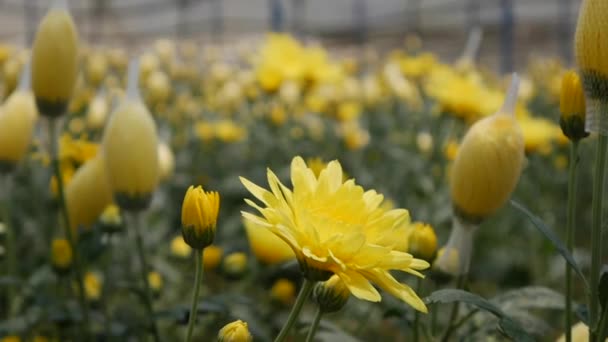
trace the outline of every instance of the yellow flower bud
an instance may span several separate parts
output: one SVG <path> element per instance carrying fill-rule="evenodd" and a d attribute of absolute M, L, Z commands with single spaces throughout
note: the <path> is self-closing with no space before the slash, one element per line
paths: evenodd
<path fill-rule="evenodd" d="M 122 225 L 122 219 L 120 209 L 117 205 L 113 204 L 109 204 L 111 205 L 106 206 L 100 217 L 100 222 L 107 226 L 112 226 L 114 227 Z"/>
<path fill-rule="evenodd" d="M 296 288 L 293 282 L 287 279 L 281 278 L 276 281 L 273 285 L 270 291 L 270 295 L 272 299 L 286 306 L 289 306 L 293 304 L 295 298 Z"/>
<path fill-rule="evenodd" d="M 99 52 L 90 54 L 86 62 L 85 68 L 86 76 L 90 84 L 95 87 L 99 86 L 105 77 L 107 73 L 108 69 L 108 61 L 105 55 Z"/>
<path fill-rule="evenodd" d="M 561 85 L 560 108 L 561 113 L 560 120 L 560 125 L 563 133 L 571 140 L 579 140 L 589 135 L 585 130 L 585 119 L 586 115 L 585 110 L 585 99 L 580 79 L 576 71 L 571 70 L 564 74 Z"/>
<path fill-rule="evenodd" d="M 171 89 L 170 81 L 168 77 L 164 72 L 160 71 L 155 71 L 151 74 L 150 74 L 146 80 L 146 88 L 148 96 L 152 104 L 162 103 L 166 102 L 169 97 Z"/>
<path fill-rule="evenodd" d="M 225 275 L 231 278 L 238 278 L 243 275 L 247 268 L 247 255 L 242 252 L 234 252 L 228 255 L 223 259 L 222 269 Z"/>
<path fill-rule="evenodd" d="M 221 247 L 214 245 L 210 245 L 203 250 L 203 263 L 204 269 L 209 271 L 214 270 L 218 267 L 222 259 L 223 255 L 223 250 Z"/>
<path fill-rule="evenodd" d="M 350 296 L 350 292 L 342 280 L 337 275 L 333 275 L 326 281 L 317 283 L 313 290 L 313 298 L 323 313 L 329 313 L 339 311 L 347 302 Z"/>
<path fill-rule="evenodd" d="M 152 271 L 148 273 L 147 278 L 148 283 L 151 290 L 156 294 L 160 293 L 162 289 L 163 285 L 163 279 L 160 273 L 159 273 L 155 271 Z"/>
<path fill-rule="evenodd" d="M 524 142 L 521 128 L 512 113 L 517 99 L 518 82 L 515 75 L 503 109 L 495 114 L 480 120 L 473 125 L 466 134 L 459 149 L 451 171 L 450 185 L 452 201 L 457 215 L 470 221 L 480 221 L 489 216 L 505 204 L 517 183 L 522 169 L 524 158 Z"/>
<path fill-rule="evenodd" d="M 64 2 L 61 6 L 53 6 L 41 21 L 36 34 L 32 49 L 32 87 L 38 107 L 42 115 L 53 117 L 60 116 L 65 112 L 77 79 L 78 65 L 78 36 L 74 22 Z"/>
<path fill-rule="evenodd" d="M 598 132 L 603 135 L 608 134 L 608 118 L 605 113 L 605 107 L 608 99 L 608 4 L 605 0 L 585 0 L 581 4 L 575 37 L 575 50 L 578 67 L 581 72 L 582 80 L 587 97 L 586 132 Z"/>
<path fill-rule="evenodd" d="M 86 298 L 90 301 L 98 301 L 101 296 L 103 285 L 103 281 L 101 277 L 97 273 L 91 272 L 87 272 L 84 277 L 84 290 Z"/>
<path fill-rule="evenodd" d="M 89 104 L 86 116 L 86 121 L 89 128 L 93 130 L 101 130 L 105 123 L 108 111 L 108 105 L 105 99 L 102 95 L 98 94 Z"/>
<path fill-rule="evenodd" d="M 257 225 L 250 220 L 243 220 L 250 247 L 251 250 L 258 260 L 267 264 L 275 264 L 290 260 L 295 258 L 295 254 L 289 245 L 279 238 L 268 229 L 264 227 Z"/>
<path fill-rule="evenodd" d="M 437 237 L 433 228 L 428 224 L 420 222 L 415 222 L 412 226 L 412 231 L 409 237 L 409 247 L 408 252 L 416 258 L 422 259 L 430 262 L 434 259 L 437 248 Z"/>
<path fill-rule="evenodd" d="M 70 226 L 75 230 L 81 227 L 89 227 L 93 224 L 108 205 L 112 203 L 112 198 L 110 188 L 107 179 L 106 171 L 103 154 L 98 154 L 96 157 L 88 161 L 78 169 L 69 183 L 66 188 L 66 203 L 70 220 Z"/>
<path fill-rule="evenodd" d="M 128 94 L 111 116 L 106 126 L 102 144 L 106 162 L 109 182 L 118 205 L 124 210 L 141 210 L 148 207 L 153 193 L 159 181 L 158 140 L 156 125 L 149 112 L 140 99 L 137 83 L 137 64 L 130 65 L 129 76 Z"/>
<path fill-rule="evenodd" d="M 158 158 L 159 164 L 160 180 L 166 180 L 170 178 L 173 174 L 175 163 L 173 153 L 170 148 L 166 143 L 159 143 L 158 148 Z"/>
<path fill-rule="evenodd" d="M 192 248 L 186 243 L 181 235 L 177 236 L 176 236 L 171 240 L 170 247 L 171 254 L 176 257 L 179 258 L 185 259 L 190 257 L 192 253 Z"/>
<path fill-rule="evenodd" d="M 247 323 L 240 320 L 238 320 L 224 326 L 218 333 L 218 342 L 250 342 L 254 340 L 248 329 Z"/>
<path fill-rule="evenodd" d="M 20 75 L 22 68 L 22 66 L 19 60 L 15 58 L 12 58 L 5 63 L 3 67 L 3 91 L 4 95 L 10 94 L 14 91 L 17 86 Z"/>
<path fill-rule="evenodd" d="M 205 192 L 201 186 L 194 187 L 190 186 L 185 195 L 182 206 L 182 234 L 186 243 L 195 249 L 202 249 L 210 245 L 214 241 L 220 202 L 220 195 L 216 192 Z"/>
<path fill-rule="evenodd" d="M 22 90 L 17 90 L 7 99 L 5 103 L 0 109 L 0 172 L 3 170 L 11 170 L 23 157 L 27 153 L 30 143 L 37 116 L 37 109 L 33 97 L 30 92 Z"/>
<path fill-rule="evenodd" d="M 51 260 L 53 268 L 60 274 L 66 272 L 71 266 L 73 258 L 73 253 L 71 247 L 69 243 L 66 239 L 53 239 L 51 247 Z"/>

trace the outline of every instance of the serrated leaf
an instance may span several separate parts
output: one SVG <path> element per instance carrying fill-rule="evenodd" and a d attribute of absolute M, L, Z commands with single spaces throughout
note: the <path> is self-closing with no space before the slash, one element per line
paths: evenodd
<path fill-rule="evenodd" d="M 520 324 L 511 318 L 500 308 L 493 303 L 475 294 L 461 290 L 455 289 L 442 289 L 434 292 L 423 300 L 427 304 L 441 303 L 446 304 L 456 302 L 461 302 L 472 305 L 489 312 L 499 318 L 499 325 L 506 335 L 517 341 L 533 341 L 533 338 L 522 328 Z"/>
<path fill-rule="evenodd" d="M 515 208 L 525 215 L 533 224 L 553 245 L 566 261 L 573 269 L 579 276 L 583 281 L 587 290 L 589 289 L 589 285 L 587 281 L 580 268 L 574 259 L 571 253 L 566 249 L 564 245 L 551 228 L 546 225 L 540 218 L 533 214 L 527 209 L 524 206 L 511 199 L 510 204 Z"/>
<path fill-rule="evenodd" d="M 511 308 L 526 309 L 532 308 L 547 309 L 564 309 L 564 296 L 561 294 L 549 288 L 537 286 L 530 286 L 509 291 L 495 297 L 492 301 L 496 303 L 504 310 Z"/>

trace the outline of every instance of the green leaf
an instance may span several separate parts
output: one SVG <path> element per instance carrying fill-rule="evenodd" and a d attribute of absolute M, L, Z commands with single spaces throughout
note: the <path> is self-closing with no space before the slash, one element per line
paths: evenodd
<path fill-rule="evenodd" d="M 505 334 L 516 341 L 534 341 L 534 339 L 523 329 L 519 323 L 507 315 L 503 310 L 493 303 L 475 294 L 461 290 L 455 289 L 442 289 L 434 292 L 423 300 L 427 304 L 433 304 L 438 303 L 447 304 L 455 302 L 461 302 L 472 305 L 481 309 L 489 312 L 496 316 L 499 320 L 499 325 Z"/>
<path fill-rule="evenodd" d="M 509 308 L 526 309 L 534 308 L 543 309 L 564 309 L 564 296 L 561 294 L 549 288 L 537 286 L 528 286 L 503 293 L 493 298 L 492 301 L 496 303 L 504 310 L 508 310 Z"/>
<path fill-rule="evenodd" d="M 510 202 L 513 207 L 517 209 L 525 215 L 533 224 L 553 245 L 564 258 L 567 262 L 579 276 L 583 281 L 585 285 L 586 289 L 589 289 L 589 285 L 580 268 L 569 251 L 565 247 L 564 245 L 551 228 L 546 225 L 541 219 L 533 214 L 522 205 L 512 199 Z"/>

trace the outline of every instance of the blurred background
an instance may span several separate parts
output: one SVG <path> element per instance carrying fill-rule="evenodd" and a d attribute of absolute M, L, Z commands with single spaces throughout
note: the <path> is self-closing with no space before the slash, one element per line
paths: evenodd
<path fill-rule="evenodd" d="M 437 53 L 445 59 L 460 56 L 468 33 L 475 26 L 482 27 L 484 35 L 479 57 L 481 64 L 506 73 L 525 66 L 531 57 L 560 56 L 568 65 L 572 58 L 571 43 L 580 0 L 330 0 L 87 0 L 69 0 L 69 4 L 83 38 L 89 43 L 113 46 L 141 46 L 158 38 L 193 39 L 201 43 L 226 43 L 261 34 L 270 30 L 289 32 L 297 35 L 301 38 L 314 37 L 334 48 L 342 46 L 365 46 L 381 52 L 401 45 L 407 33 L 416 33 L 423 39 L 426 49 Z M 37 23 L 48 7 L 48 0 L 0 0 L 0 40 L 30 46 Z"/>

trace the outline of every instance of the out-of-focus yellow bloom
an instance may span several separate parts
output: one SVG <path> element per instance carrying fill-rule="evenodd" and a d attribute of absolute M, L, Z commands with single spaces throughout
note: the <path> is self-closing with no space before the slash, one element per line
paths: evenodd
<path fill-rule="evenodd" d="M 154 71 L 158 70 L 160 66 L 160 62 L 157 56 L 149 52 L 142 54 L 140 58 L 139 75 L 140 81 L 145 83 L 148 78 Z"/>
<path fill-rule="evenodd" d="M 108 71 L 108 61 L 105 55 L 101 52 L 97 52 L 89 55 L 86 61 L 85 66 L 85 74 L 87 78 L 91 85 L 95 87 L 99 86 L 105 77 Z"/>
<path fill-rule="evenodd" d="M 478 121 L 469 129 L 462 142 L 451 170 L 450 184 L 452 201 L 457 214 L 473 220 L 480 220 L 486 218 L 504 205 L 518 182 L 524 159 L 524 139 L 521 128 L 512 113 L 517 97 L 517 80 L 514 80 L 503 109 L 493 115 Z"/>
<path fill-rule="evenodd" d="M 51 261 L 54 269 L 60 272 L 64 272 L 68 270 L 71 266 L 73 258 L 73 255 L 71 247 L 69 243 L 66 239 L 53 239 L 51 247 Z"/>
<path fill-rule="evenodd" d="M 537 152 L 544 155 L 550 154 L 553 142 L 557 140 L 562 134 L 559 126 L 551 120 L 526 116 L 518 120 L 524 137 L 525 149 L 528 152 Z"/>
<path fill-rule="evenodd" d="M 148 272 L 147 279 L 150 289 L 155 293 L 159 293 L 162 290 L 163 286 L 163 279 L 161 274 L 155 271 Z"/>
<path fill-rule="evenodd" d="M 351 294 L 348 288 L 341 279 L 337 275 L 333 275 L 329 280 L 315 284 L 313 291 L 313 297 L 322 312 L 329 313 L 339 311 L 347 302 Z"/>
<path fill-rule="evenodd" d="M 171 89 L 171 84 L 169 79 L 167 75 L 162 71 L 158 70 L 151 73 L 146 80 L 146 89 L 148 97 L 151 103 L 155 104 L 160 103 L 166 102 L 170 95 Z"/>
<path fill-rule="evenodd" d="M 389 88 L 393 93 L 394 95 L 403 100 L 405 100 L 410 107 L 415 110 L 421 108 L 422 100 L 418 88 L 404 77 L 399 70 L 399 66 L 393 63 L 388 63 L 384 68 L 383 76 Z"/>
<path fill-rule="evenodd" d="M 175 163 L 173 153 L 170 148 L 166 143 L 161 142 L 158 146 L 158 155 L 160 178 L 163 181 L 169 179 L 173 174 Z"/>
<path fill-rule="evenodd" d="M 249 220 L 245 220 L 243 221 L 251 250 L 258 260 L 267 264 L 274 264 L 286 261 L 295 258 L 295 255 L 290 246 L 263 226 L 261 226 Z"/>
<path fill-rule="evenodd" d="M 118 226 L 122 224 L 122 219 L 120 209 L 116 204 L 111 204 L 106 206 L 102 213 L 100 217 L 100 221 L 105 225 Z"/>
<path fill-rule="evenodd" d="M 361 114 L 362 110 L 360 103 L 353 101 L 346 101 L 339 104 L 336 113 L 338 120 L 343 121 L 348 121 L 352 120 L 357 119 L 360 114 Z"/>
<path fill-rule="evenodd" d="M 71 163 L 61 162 L 60 165 L 60 172 L 62 183 L 64 187 L 68 185 L 71 181 L 76 171 L 75 167 Z M 59 190 L 56 175 L 52 175 L 50 182 L 50 188 L 51 192 L 56 199 L 57 194 L 58 196 Z"/>
<path fill-rule="evenodd" d="M 129 71 L 129 88 L 127 96 L 110 117 L 104 132 L 102 144 L 109 182 L 117 204 L 123 209 L 130 210 L 140 210 L 146 208 L 149 204 L 153 193 L 159 181 L 158 140 L 156 125 L 149 112 L 140 99 L 137 88 L 137 70 L 134 64 Z"/>
<path fill-rule="evenodd" d="M 213 124 L 206 122 L 198 122 L 197 124 L 196 122 L 194 129 L 196 136 L 204 142 L 207 142 L 212 140 L 215 136 L 215 128 Z"/>
<path fill-rule="evenodd" d="M 94 130 L 98 130 L 102 129 L 105 123 L 108 111 L 108 104 L 103 95 L 98 94 L 95 98 L 91 101 L 87 110 L 86 119 L 87 124 L 89 128 Z"/>
<path fill-rule="evenodd" d="M 553 160 L 553 164 L 555 168 L 562 171 L 566 169 L 568 165 L 568 159 L 565 155 L 561 155 L 562 154 L 555 156 L 555 158 Z"/>
<path fill-rule="evenodd" d="M 407 77 L 418 78 L 425 76 L 431 71 L 436 64 L 437 60 L 436 56 L 431 53 L 422 53 L 417 55 L 411 56 L 405 56 L 399 59 L 398 61 L 401 72 Z"/>
<path fill-rule="evenodd" d="M 244 217 L 264 227 L 290 245 L 295 254 L 303 273 L 308 279 L 327 280 L 332 273 L 338 275 L 355 297 L 370 301 L 378 301 L 382 298 L 370 281 L 418 310 L 426 312 L 426 307 L 411 288 L 398 282 L 388 271 L 397 269 L 421 276 L 418 271 L 429 267 L 428 263 L 396 249 L 395 245 L 401 240 L 408 229 L 409 213 L 404 209 L 384 211 L 379 207 L 384 197 L 373 190 L 365 191 L 352 180 L 344 181 L 341 165 L 336 161 L 330 162 L 317 179 L 300 156 L 292 160 L 291 171 L 292 190 L 283 185 L 272 171 L 268 170 L 268 180 L 272 193 L 242 178 L 244 186 L 264 205 L 262 207 L 247 199 L 247 203 L 258 210 L 261 216 L 243 212 Z"/>
<path fill-rule="evenodd" d="M 225 274 L 231 277 L 238 277 L 242 275 L 247 269 L 247 263 L 248 259 L 246 254 L 242 252 L 234 252 L 227 255 L 224 259 L 222 265 L 222 269 Z"/>
<path fill-rule="evenodd" d="M 125 50 L 120 48 L 111 48 L 107 53 L 107 57 L 109 65 L 114 69 L 120 73 L 124 72 L 127 66 L 128 62 L 128 58 L 127 54 Z"/>
<path fill-rule="evenodd" d="M 219 266 L 223 256 L 223 250 L 221 247 L 214 245 L 210 245 L 204 249 L 203 254 L 203 265 L 205 270 L 215 270 Z"/>
<path fill-rule="evenodd" d="M 71 162 L 78 165 L 94 158 L 98 153 L 98 144 L 92 142 L 83 137 L 75 140 L 70 134 L 64 133 L 59 140 L 59 159 L 63 162 Z"/>
<path fill-rule="evenodd" d="M 154 44 L 154 48 L 162 63 L 164 63 L 167 67 L 174 58 L 176 51 L 175 43 L 168 39 L 158 39 Z"/>
<path fill-rule="evenodd" d="M 585 342 L 589 341 L 589 328 L 584 322 L 580 322 L 571 327 L 571 333 L 572 341 L 575 342 Z M 558 342 L 566 342 L 566 338 L 564 334 L 562 334 L 557 341 Z M 605 340 L 608 341 L 608 338 Z"/>
<path fill-rule="evenodd" d="M 217 220 L 220 204 L 220 195 L 216 192 L 205 192 L 201 186 L 190 186 L 185 195 L 182 206 L 182 234 L 186 243 L 191 247 L 195 249 L 203 249 L 211 244 L 215 237 Z"/>
<path fill-rule="evenodd" d="M 271 107 L 270 114 L 270 119 L 272 123 L 276 126 L 281 126 L 286 122 L 287 118 L 287 114 L 284 107 L 280 104 L 275 104 Z"/>
<path fill-rule="evenodd" d="M 21 338 L 18 336 L 14 335 L 10 335 L 2 338 L 1 342 L 21 342 Z"/>
<path fill-rule="evenodd" d="M 286 306 L 289 306 L 293 304 L 295 298 L 296 288 L 293 282 L 287 279 L 281 278 L 274 282 L 270 291 L 270 295 L 273 300 L 278 302 Z"/>
<path fill-rule="evenodd" d="M 563 132 L 568 138 L 577 141 L 589 135 L 585 130 L 585 120 L 586 116 L 585 97 L 580 79 L 576 71 L 572 70 L 563 75 L 562 81 L 560 103 L 560 109 L 561 113 L 560 120 L 560 126 Z"/>
<path fill-rule="evenodd" d="M 32 88 L 39 109 L 42 115 L 47 115 L 53 117 L 63 114 L 74 89 L 76 83 L 78 68 L 78 35 L 72 17 L 66 8 L 56 8 L 52 7 L 41 21 L 35 37 L 32 49 Z"/>
<path fill-rule="evenodd" d="M 19 60 L 15 58 L 10 59 L 4 64 L 2 69 L 3 73 L 3 95 L 6 96 L 12 93 L 17 87 L 21 72 L 23 67 Z"/>
<path fill-rule="evenodd" d="M 70 119 L 68 123 L 68 131 L 72 134 L 82 134 L 85 128 L 85 124 L 82 118 L 78 117 L 73 117 L 75 118 Z"/>
<path fill-rule="evenodd" d="M 4 164 L 11 168 L 21 160 L 28 150 L 37 116 L 37 109 L 32 94 L 26 91 L 18 90 L 9 96 L 9 97 L 0 109 L 0 164 Z"/>
<path fill-rule="evenodd" d="M 409 241 L 408 252 L 416 257 L 430 262 L 434 259 L 437 248 L 437 237 L 432 226 L 421 222 L 416 222 L 412 224 L 412 230 L 409 236 Z"/>
<path fill-rule="evenodd" d="M 299 101 L 301 93 L 300 87 L 297 82 L 291 81 L 285 81 L 281 86 L 279 90 L 279 97 L 285 104 L 290 105 L 295 105 Z"/>
<path fill-rule="evenodd" d="M 248 329 L 247 323 L 240 320 L 238 320 L 224 326 L 218 333 L 218 342 L 250 342 L 254 340 Z"/>
<path fill-rule="evenodd" d="M 97 273 L 93 272 L 87 272 L 84 277 L 84 290 L 86 298 L 91 301 L 98 301 L 101 296 L 103 285 L 103 279 Z"/>
<path fill-rule="evenodd" d="M 110 187 L 108 183 L 105 164 L 103 155 L 100 154 L 93 159 L 87 162 L 77 170 L 72 179 L 67 186 L 65 192 L 67 209 L 69 214 L 70 222 L 70 226 L 75 230 L 81 227 L 88 228 L 93 224 L 108 205 L 112 203 L 112 197 Z"/>
<path fill-rule="evenodd" d="M 228 143 L 237 142 L 242 140 L 246 138 L 247 131 L 242 127 L 241 127 L 231 120 L 222 120 L 214 124 L 215 132 L 215 136 L 222 141 Z"/>
<path fill-rule="evenodd" d="M 171 242 L 170 246 L 171 254 L 176 257 L 185 259 L 190 257 L 192 253 L 192 248 L 186 243 L 181 235 L 177 236 L 175 236 L 171 241 Z"/>
<path fill-rule="evenodd" d="M 343 123 L 340 128 L 346 147 L 351 150 L 357 150 L 367 146 L 370 140 L 370 136 L 368 131 L 363 129 L 355 122 L 352 121 Z"/>
<path fill-rule="evenodd" d="M 433 145 L 433 138 L 431 134 L 427 132 L 421 132 L 416 135 L 416 144 L 421 153 L 429 153 L 432 151 Z"/>

